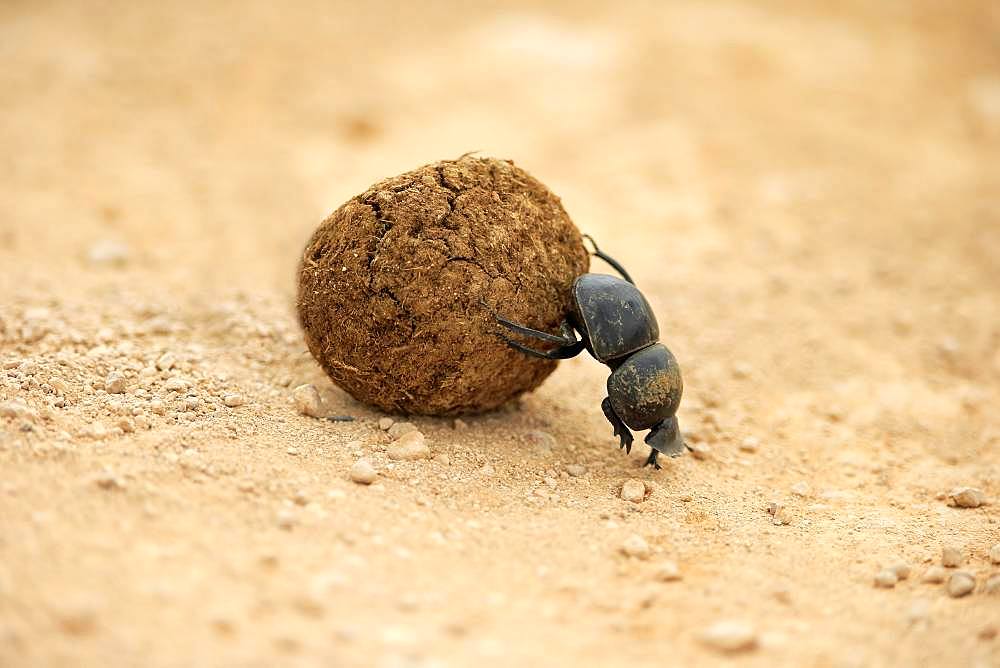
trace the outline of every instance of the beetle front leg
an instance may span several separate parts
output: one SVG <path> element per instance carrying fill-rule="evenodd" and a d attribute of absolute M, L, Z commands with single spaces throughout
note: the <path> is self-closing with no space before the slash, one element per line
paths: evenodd
<path fill-rule="evenodd" d="M 630 453 L 631 448 L 634 438 L 629 429 L 615 412 L 611 404 L 610 397 L 606 397 L 602 402 L 602 409 L 608 421 L 612 424 L 614 431 L 614 435 L 620 437 L 620 447 L 625 449 L 626 453 Z"/>

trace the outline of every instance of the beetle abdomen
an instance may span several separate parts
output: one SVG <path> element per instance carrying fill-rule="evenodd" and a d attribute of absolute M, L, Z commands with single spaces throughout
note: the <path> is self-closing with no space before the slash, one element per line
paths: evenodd
<path fill-rule="evenodd" d="M 664 345 L 657 343 L 639 351 L 629 357 L 613 371 L 607 382 L 608 395 L 615 412 L 627 426 L 635 430 L 649 429 L 661 421 L 673 416 L 679 406 L 683 389 L 683 384 L 680 369 L 673 355 Z"/>
<path fill-rule="evenodd" d="M 657 322 L 650 306 L 643 295 L 634 285 L 616 277 L 600 274 L 584 274 L 576 279 L 573 288 L 576 316 L 590 343 L 589 349 L 596 359 L 602 362 L 625 356 L 657 341 L 659 335 Z"/>

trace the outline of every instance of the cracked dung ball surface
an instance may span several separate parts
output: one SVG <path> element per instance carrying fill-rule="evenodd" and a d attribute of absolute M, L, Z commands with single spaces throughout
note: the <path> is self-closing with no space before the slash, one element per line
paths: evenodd
<path fill-rule="evenodd" d="M 457 160 L 434 163 L 381 182 L 344 204 L 321 224 L 304 250 L 299 276 L 298 313 L 309 349 L 334 382 L 360 401 L 391 412 L 433 415 L 453 415 L 490 410 L 539 385 L 555 368 L 556 362 L 529 357 L 512 350 L 496 337 L 492 311 L 533 328 L 555 333 L 570 307 L 572 280 L 588 270 L 589 259 L 580 234 L 556 197 L 545 186 L 509 161 L 465 156 Z"/>

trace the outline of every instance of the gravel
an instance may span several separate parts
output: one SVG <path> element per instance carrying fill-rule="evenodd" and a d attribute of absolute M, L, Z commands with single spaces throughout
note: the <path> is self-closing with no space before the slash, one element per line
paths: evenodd
<path fill-rule="evenodd" d="M 227 393 L 222 398 L 224 405 L 231 408 L 242 406 L 245 402 L 244 397 L 238 393 Z"/>
<path fill-rule="evenodd" d="M 888 568 L 897 576 L 898 580 L 907 580 L 911 572 L 911 567 L 906 562 L 897 562 Z"/>
<path fill-rule="evenodd" d="M 425 459 L 430 457 L 430 452 L 429 448 L 426 444 L 424 435 L 420 432 L 415 430 L 407 432 L 400 437 L 396 441 L 389 445 L 387 453 L 390 459 L 407 461 Z"/>
<path fill-rule="evenodd" d="M 641 536 L 637 534 L 632 534 L 625 539 L 622 544 L 621 549 L 626 556 L 641 559 L 646 559 L 650 556 L 651 550 L 646 540 Z"/>
<path fill-rule="evenodd" d="M 621 489 L 620 496 L 623 500 L 635 503 L 640 503 L 645 499 L 646 487 L 642 481 L 635 479 L 629 479 L 624 482 Z"/>
<path fill-rule="evenodd" d="M 674 561 L 665 561 L 659 564 L 655 572 L 656 579 L 663 582 L 668 582 L 680 580 L 682 578 L 678 565 Z"/>
<path fill-rule="evenodd" d="M 126 389 L 126 378 L 118 372 L 111 372 L 107 377 L 105 381 L 105 391 L 111 394 L 123 394 Z"/>
<path fill-rule="evenodd" d="M 417 426 L 410 422 L 396 422 L 387 427 L 387 432 L 390 437 L 397 440 L 407 433 L 418 432 Z"/>
<path fill-rule="evenodd" d="M 372 464 L 367 459 L 358 459 L 351 468 L 349 474 L 352 481 L 359 484 L 368 485 L 372 484 L 377 477 L 377 473 Z"/>
<path fill-rule="evenodd" d="M 975 587 L 975 578 L 969 573 L 962 571 L 956 571 L 950 575 L 947 585 L 947 590 L 950 597 L 957 598 L 964 596 L 972 592 Z"/>
<path fill-rule="evenodd" d="M 963 564 L 964 556 L 962 549 L 956 546 L 952 546 L 944 546 L 942 550 L 942 565 L 949 567 L 957 567 Z"/>
<path fill-rule="evenodd" d="M 983 492 L 977 488 L 967 487 L 959 487 L 952 489 L 948 496 L 951 504 L 961 508 L 978 508 L 983 504 L 984 498 Z"/>
<path fill-rule="evenodd" d="M 315 386 L 310 384 L 305 384 L 295 388 L 292 393 L 292 398 L 296 409 L 300 414 L 311 417 L 320 417 L 322 404 L 320 396 Z"/>
<path fill-rule="evenodd" d="M 882 569 L 874 576 L 874 583 L 876 587 L 885 588 L 893 588 L 897 583 L 899 579 L 894 571 L 890 569 Z"/>
<path fill-rule="evenodd" d="M 938 584 L 942 583 L 948 578 L 948 572 L 943 566 L 933 565 L 926 570 L 921 579 L 923 583 Z"/>
<path fill-rule="evenodd" d="M 732 653 L 750 650 L 757 646 L 758 640 L 757 633 L 753 626 L 747 622 L 738 620 L 723 620 L 715 623 L 700 632 L 698 638 L 703 644 L 718 651 Z"/>

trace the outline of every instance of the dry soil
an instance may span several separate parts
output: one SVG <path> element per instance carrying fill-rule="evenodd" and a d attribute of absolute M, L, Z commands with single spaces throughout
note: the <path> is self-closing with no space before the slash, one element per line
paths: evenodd
<path fill-rule="evenodd" d="M 990 666 L 1000 665 L 1000 595 L 987 593 L 988 550 L 1000 540 L 1000 169 L 1000 13 L 991 2 L 742 3 L 730 2 L 500 4 L 269 2 L 78 3 L 10 1 L 0 4 L 0 543 L 0 666 L 374 665 L 379 666 L 545 665 Z M 516 407 L 463 422 L 417 418 L 433 458 L 393 462 L 379 417 L 332 386 L 306 350 L 294 316 L 296 263 L 311 232 L 329 211 L 381 178 L 472 150 L 511 158 L 556 191 L 576 224 L 624 262 L 646 294 L 686 375 L 680 422 L 697 451 L 656 471 L 640 468 L 646 448 L 620 453 L 600 410 L 607 370 L 587 357 L 570 360 Z M 947 546 L 957 547 L 976 589 L 960 599 L 921 579 Z M 356 415 L 348 424 L 299 415 L 289 397 L 304 382 L 318 386 L 327 413 Z M 952 508 L 946 494 L 962 484 L 982 490 L 986 505 Z M 911 565 L 909 579 L 876 589 L 875 574 L 899 562 Z M 378 471 L 374 485 L 351 483 L 348 472 L 363 457 Z"/>

